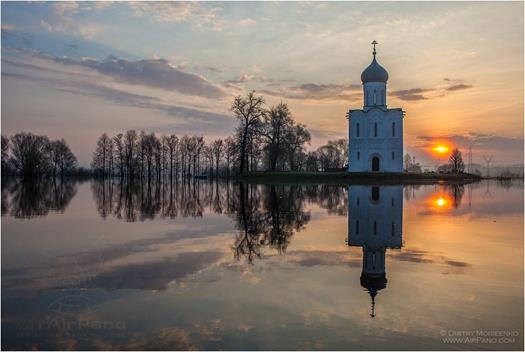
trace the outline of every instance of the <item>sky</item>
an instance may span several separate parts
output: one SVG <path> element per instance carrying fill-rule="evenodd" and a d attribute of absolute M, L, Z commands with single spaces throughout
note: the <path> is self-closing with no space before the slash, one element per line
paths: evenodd
<path fill-rule="evenodd" d="M 313 138 L 307 149 L 312 150 L 334 139 L 347 137 L 348 126 L 345 114 L 350 109 L 360 109 L 363 104 L 360 74 L 372 60 L 370 41 L 377 40 L 378 62 L 389 71 L 387 104 L 389 108 L 402 108 L 406 113 L 404 124 L 404 148 L 424 165 L 431 167 L 444 160 L 430 151 L 437 143 L 460 148 L 466 156 L 471 145 L 473 162 L 483 163 L 483 156 L 493 155 L 492 164 L 523 164 L 523 80 L 523 2 L 145 2 L 1 2 L 2 55 L 1 66 L 2 134 L 10 136 L 21 131 L 47 135 L 52 139 L 65 138 L 82 165 L 89 164 L 98 137 L 104 132 L 112 135 L 132 129 L 161 133 L 204 135 L 207 141 L 231 135 L 237 123 L 229 109 L 234 97 L 254 90 L 265 98 L 268 106 L 284 102 L 288 104 L 296 121 L 306 124 Z"/>

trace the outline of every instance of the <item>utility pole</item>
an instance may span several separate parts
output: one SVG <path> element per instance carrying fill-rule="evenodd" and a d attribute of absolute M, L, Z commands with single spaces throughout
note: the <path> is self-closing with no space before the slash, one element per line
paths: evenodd
<path fill-rule="evenodd" d="M 472 167 L 472 147 L 473 146 L 469 145 L 468 163 L 468 173 L 470 174 L 472 170 L 471 171 Z"/>
<path fill-rule="evenodd" d="M 490 164 L 492 160 L 493 156 L 494 155 L 483 155 L 483 157 L 486 163 L 487 167 L 487 177 L 490 177 Z"/>

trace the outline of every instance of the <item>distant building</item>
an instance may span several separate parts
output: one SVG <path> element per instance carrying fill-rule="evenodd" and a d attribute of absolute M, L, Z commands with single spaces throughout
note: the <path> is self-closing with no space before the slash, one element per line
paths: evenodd
<path fill-rule="evenodd" d="M 363 258 L 360 282 L 370 295 L 372 302 L 372 309 L 371 316 L 375 317 L 375 298 L 379 290 L 386 288 L 387 283 L 385 257 L 387 249 L 398 249 L 402 248 L 403 187 L 399 185 L 393 186 L 361 186 L 351 185 L 348 190 L 348 245 L 362 247 Z"/>
<path fill-rule="evenodd" d="M 349 110 L 348 114 L 349 126 L 349 158 L 348 171 L 353 172 L 403 172 L 403 112 L 401 108 L 387 109 L 387 89 L 388 72 L 376 61 L 376 41 L 373 41 L 373 61 L 361 74 L 361 79 L 363 84 L 364 102 L 363 110 Z"/>

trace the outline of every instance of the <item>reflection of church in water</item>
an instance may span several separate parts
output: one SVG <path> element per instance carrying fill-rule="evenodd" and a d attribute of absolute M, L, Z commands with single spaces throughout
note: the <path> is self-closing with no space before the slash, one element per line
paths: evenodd
<path fill-rule="evenodd" d="M 402 248 L 403 187 L 399 185 L 395 186 L 369 186 L 351 185 L 348 190 L 348 245 L 362 247 L 363 256 L 362 271 L 360 280 L 361 284 L 370 294 L 372 301 L 372 309 L 371 316 L 375 317 L 375 298 L 379 290 L 386 288 L 387 282 L 385 264 L 386 249 L 398 249 Z"/>

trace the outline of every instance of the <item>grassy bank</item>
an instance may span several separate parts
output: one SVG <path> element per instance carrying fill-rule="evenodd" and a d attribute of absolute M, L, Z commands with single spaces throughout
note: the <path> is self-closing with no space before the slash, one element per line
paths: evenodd
<path fill-rule="evenodd" d="M 464 174 L 410 173 L 360 173 L 338 172 L 276 172 L 263 171 L 250 173 L 236 177 L 236 179 L 251 183 L 287 184 L 294 183 L 311 183 L 334 184 L 340 185 L 349 184 L 420 184 L 449 183 L 468 183 L 480 181 L 482 178 L 476 175 L 462 173 Z"/>

